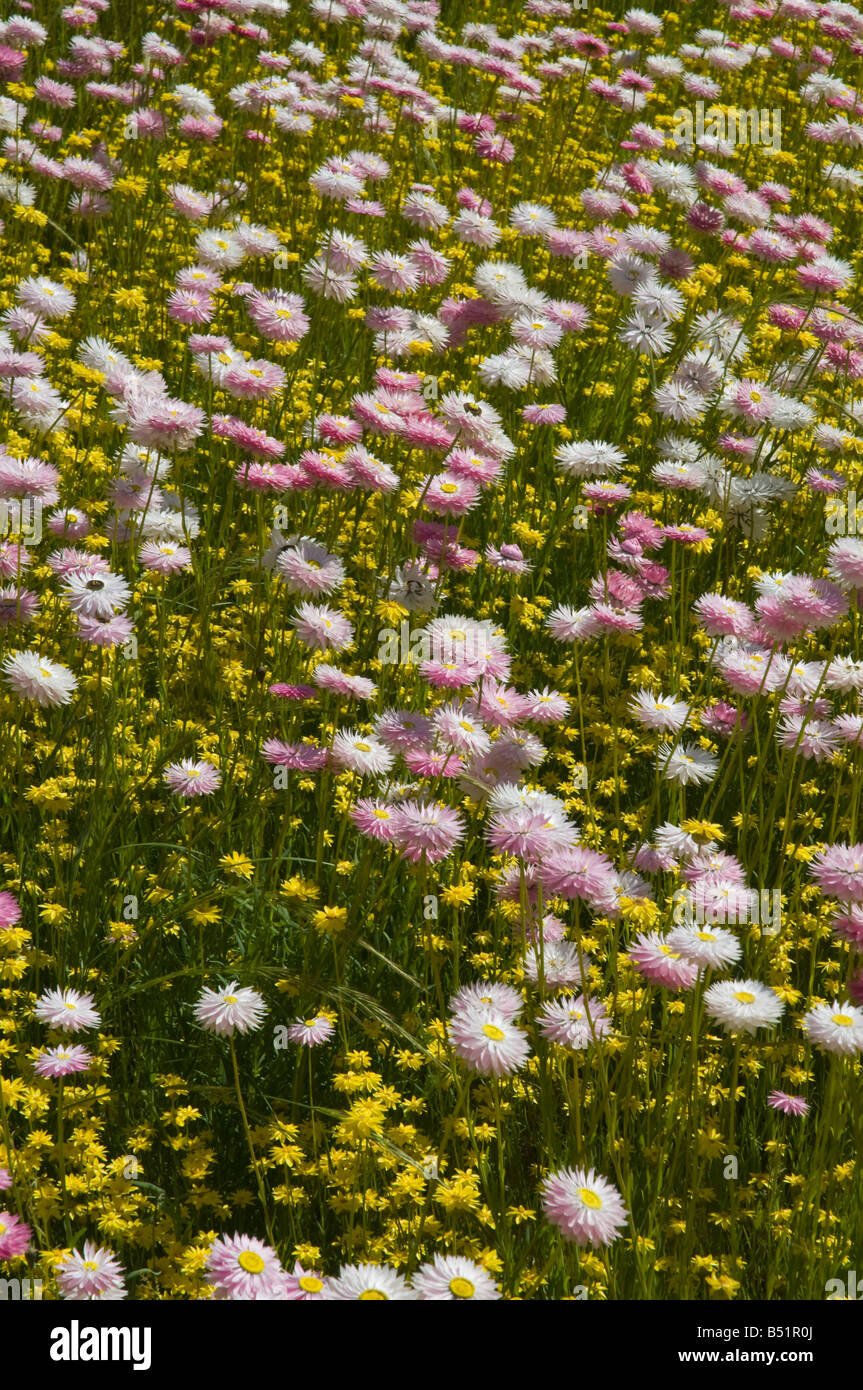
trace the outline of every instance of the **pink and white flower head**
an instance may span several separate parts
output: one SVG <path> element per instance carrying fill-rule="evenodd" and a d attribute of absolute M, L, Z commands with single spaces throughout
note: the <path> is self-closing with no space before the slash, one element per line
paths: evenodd
<path fill-rule="evenodd" d="M 695 963 L 685 958 L 658 932 L 639 934 L 635 939 L 635 944 L 629 948 L 628 955 L 638 971 L 651 982 L 672 990 L 693 988 L 698 978 L 699 968 Z"/>
<path fill-rule="evenodd" d="M 521 993 L 512 986 L 497 982 L 479 981 L 469 985 L 462 986 L 450 1001 L 450 1009 L 455 1014 L 477 1009 L 490 1009 L 502 1014 L 509 1022 L 517 1019 L 524 1006 L 524 1002 Z"/>
<path fill-rule="evenodd" d="M 538 1019 L 539 1028 L 546 1039 L 574 1050 L 584 1050 L 606 1035 L 611 1029 L 611 1022 L 601 1002 L 587 999 L 584 995 L 577 997 L 567 995 L 557 1000 L 547 1001 Z"/>
<path fill-rule="evenodd" d="M 863 542 L 853 537 L 842 537 L 833 542 L 828 553 L 829 573 L 846 589 L 863 590 Z"/>
<path fill-rule="evenodd" d="M 597 1247 L 611 1243 L 618 1238 L 628 1219 L 629 1214 L 617 1189 L 607 1180 L 598 1175 L 595 1170 L 565 1168 L 546 1177 L 542 1185 L 542 1201 L 546 1217 L 561 1230 L 565 1237 L 579 1245 Z"/>
<path fill-rule="evenodd" d="M 0 890 L 0 931 L 7 930 L 13 927 L 20 921 L 22 913 L 19 903 L 12 893 L 5 890 Z"/>
<path fill-rule="evenodd" d="M 56 1270 L 58 1286 L 65 1301 L 119 1301 L 126 1298 L 127 1293 L 123 1280 L 124 1269 L 112 1251 L 86 1240 L 82 1251 L 74 1250 L 64 1255 Z"/>
<path fill-rule="evenodd" d="M 51 1079 L 60 1079 L 66 1076 L 87 1070 L 94 1058 L 84 1047 L 77 1045 L 43 1049 L 34 1063 L 34 1070 L 38 1075 Z"/>
<path fill-rule="evenodd" d="M 304 1020 L 298 1018 L 287 1030 L 287 1035 L 290 1041 L 305 1047 L 311 1047 L 320 1045 L 327 1041 L 334 1035 L 335 1026 L 331 1018 L 323 1014 L 318 1014 Z"/>
<path fill-rule="evenodd" d="M 169 764 L 163 774 L 163 780 L 174 792 L 185 798 L 191 798 L 210 795 L 217 791 L 221 784 L 221 772 L 208 761 L 184 759 L 178 763 Z"/>
<path fill-rule="evenodd" d="M 274 1250 L 257 1238 L 236 1233 L 231 1237 L 219 1237 L 212 1246 L 207 1261 L 207 1280 L 214 1286 L 216 1298 L 237 1301 L 280 1301 L 286 1299 L 285 1274 Z"/>
<path fill-rule="evenodd" d="M 436 1254 L 431 1262 L 424 1263 L 417 1271 L 412 1280 L 413 1288 L 421 1301 L 486 1301 L 499 1300 L 501 1295 L 498 1287 L 487 1271 L 480 1265 L 462 1256 Z"/>
<path fill-rule="evenodd" d="M 17 299 L 24 309 L 48 319 L 63 319 L 75 309 L 75 296 L 69 289 L 46 276 L 37 276 L 21 281 L 17 288 Z"/>
<path fill-rule="evenodd" d="M 366 734 L 354 728 L 337 732 L 334 737 L 330 751 L 330 759 L 336 767 L 366 775 L 378 776 L 389 771 L 395 762 L 393 753 L 374 734 Z"/>
<path fill-rule="evenodd" d="M 792 1095 L 779 1090 L 769 1092 L 767 1103 L 769 1107 L 784 1114 L 800 1117 L 806 1115 L 810 1109 L 809 1103 L 804 1097 Z"/>
<path fill-rule="evenodd" d="M 551 853 L 541 866 L 542 881 L 548 895 L 562 897 L 569 900 L 583 899 L 592 904 L 611 903 L 614 899 L 615 876 L 612 864 L 605 855 L 581 846 Z"/>
<path fill-rule="evenodd" d="M 101 1021 L 101 1015 L 93 1006 L 93 995 L 83 994 L 72 988 L 61 989 L 56 988 L 44 992 L 37 1002 L 34 1010 L 35 1016 L 40 1022 L 67 1032 L 75 1032 L 89 1028 L 99 1028 Z"/>
<path fill-rule="evenodd" d="M 168 540 L 156 541 L 151 540 L 144 543 L 139 550 L 139 559 L 144 568 L 159 574 L 168 575 L 191 567 L 191 551 L 186 547 Z"/>
<path fill-rule="evenodd" d="M 816 853 L 810 863 L 809 874 L 816 882 L 824 895 L 837 898 L 844 902 L 863 902 L 863 844 L 848 845 L 834 844 Z"/>
<path fill-rule="evenodd" d="M 458 812 L 444 803 L 409 799 L 397 805 L 394 810 L 393 842 L 401 856 L 417 864 L 424 859 L 429 864 L 439 863 L 450 855 L 456 846 L 464 837 L 464 824 Z"/>
<path fill-rule="evenodd" d="M 846 1001 L 814 1005 L 804 1016 L 802 1026 L 810 1041 L 821 1050 L 851 1056 L 863 1051 L 863 1010 Z"/>
<path fill-rule="evenodd" d="M 574 825 L 564 819 L 556 824 L 540 806 L 523 805 L 496 811 L 491 817 L 486 832 L 488 843 L 496 852 L 516 855 L 522 859 L 542 862 L 550 852 L 568 849 L 577 837 Z"/>
<path fill-rule="evenodd" d="M 361 833 L 372 839 L 389 844 L 393 838 L 395 826 L 395 807 L 383 798 L 359 798 L 352 807 L 349 813 L 351 820 Z"/>
<path fill-rule="evenodd" d="M 8 1261 L 26 1254 L 30 1247 L 32 1232 L 31 1228 L 16 1215 L 0 1210 L 0 1262 Z"/>
<path fill-rule="evenodd" d="M 784 1013 L 785 1005 L 772 989 L 753 979 L 720 981 L 710 986 L 705 993 L 705 1004 L 709 1015 L 723 1026 L 729 1033 L 743 1033 L 754 1035 L 760 1027 L 774 1028 Z"/>
<path fill-rule="evenodd" d="M 283 1282 L 286 1301 L 323 1301 L 325 1297 L 325 1277 L 318 1271 L 305 1269 L 299 1262 L 295 1262 L 293 1269 L 284 1275 Z"/>
<path fill-rule="evenodd" d="M 236 1032 L 245 1033 L 259 1028 L 267 1009 L 263 999 L 256 991 L 248 987 L 241 987 L 235 980 L 218 990 L 203 988 L 194 1009 L 196 1019 L 202 1027 L 221 1036 L 232 1037 Z"/>
<path fill-rule="evenodd" d="M 479 718 L 472 716 L 465 707 L 450 703 L 440 708 L 434 715 L 433 726 L 442 744 L 462 754 L 473 755 L 486 752 L 490 746 L 490 736 L 483 726 Z"/>
<path fill-rule="evenodd" d="M 314 595 L 330 594 L 344 583 L 345 571 L 342 562 L 324 547 L 306 537 L 296 537 L 290 539 L 279 552 L 274 568 L 292 592 Z"/>
<path fill-rule="evenodd" d="M 455 1053 L 472 1070 L 481 1075 L 500 1077 L 510 1075 L 522 1068 L 530 1052 L 530 1046 L 526 1036 L 511 1020 L 492 1006 L 481 1006 L 458 1010 L 449 1023 L 450 1036 Z"/>
<path fill-rule="evenodd" d="M 672 744 L 665 742 L 660 744 L 657 753 L 657 765 L 664 778 L 684 786 L 692 784 L 697 785 L 711 781 L 717 770 L 719 762 L 717 757 L 694 745 Z"/>
<path fill-rule="evenodd" d="M 312 650 L 343 650 L 351 646 L 354 638 L 354 626 L 341 612 L 326 605 L 314 605 L 310 603 L 301 603 L 298 607 L 296 615 L 290 620 L 299 640 Z"/>
<path fill-rule="evenodd" d="M 417 1295 L 411 1288 L 406 1279 L 389 1266 L 372 1264 L 355 1264 L 341 1267 L 338 1276 L 329 1278 L 325 1283 L 324 1299 L 330 1301 L 416 1301 Z"/>
<path fill-rule="evenodd" d="M 3 662 L 3 674 L 5 682 L 17 698 L 32 700 L 43 708 L 69 703 L 78 684 L 77 679 L 66 667 L 41 655 L 33 650 L 12 652 Z"/>
<path fill-rule="evenodd" d="M 88 617 L 109 619 L 116 610 L 125 608 L 130 601 L 131 591 L 127 583 L 119 576 L 108 571 L 85 568 L 74 571 L 66 577 L 61 590 L 62 596 L 74 613 Z"/>
<path fill-rule="evenodd" d="M 741 955 L 741 947 L 731 931 L 704 923 L 676 927 L 667 936 L 667 945 L 686 960 L 702 968 L 723 969 L 737 962 Z"/>
<path fill-rule="evenodd" d="M 573 986 L 586 987 L 591 958 L 572 941 L 548 939 L 544 937 L 541 951 L 538 944 L 528 950 L 524 959 L 525 976 L 533 983 L 543 981 L 546 987 L 563 986 Z"/>
<path fill-rule="evenodd" d="M 677 732 L 685 726 L 689 713 L 689 705 L 670 695 L 655 696 L 645 689 L 641 689 L 630 703 L 629 709 L 633 717 L 647 729 Z"/>

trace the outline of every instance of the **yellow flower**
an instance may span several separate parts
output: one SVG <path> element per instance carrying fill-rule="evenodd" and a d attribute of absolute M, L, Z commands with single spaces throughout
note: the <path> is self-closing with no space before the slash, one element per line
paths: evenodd
<path fill-rule="evenodd" d="M 474 900 L 476 891 L 473 884 L 462 884 L 449 887 L 440 891 L 439 896 L 444 905 L 457 907 L 466 906 Z"/>
<path fill-rule="evenodd" d="M 618 901 L 621 914 L 625 922 L 635 925 L 643 929 L 648 929 L 654 926 L 660 919 L 660 910 L 655 902 L 650 899 L 638 899 L 622 896 Z"/>
<path fill-rule="evenodd" d="M 199 906 L 189 909 L 187 916 L 195 926 L 201 926 L 216 922 L 221 919 L 221 910 L 216 904 L 210 903 L 204 903 Z"/>
<path fill-rule="evenodd" d="M 53 903 L 47 903 L 40 906 L 39 911 L 39 915 L 42 920 L 53 926 L 61 926 L 67 923 L 71 915 L 68 908 L 62 905 Z"/>
<path fill-rule="evenodd" d="M 283 881 L 280 891 L 283 896 L 300 902 L 320 897 L 320 889 L 314 881 L 304 879 L 300 876 L 295 875 Z"/>
<path fill-rule="evenodd" d="M 112 293 L 112 297 L 119 308 L 123 309 L 140 311 L 146 308 L 147 300 L 145 293 L 140 287 L 116 290 Z"/>
<path fill-rule="evenodd" d="M 369 1139 L 381 1131 L 385 1122 L 385 1107 L 372 1098 L 365 1098 L 354 1102 L 339 1126 L 339 1131 L 350 1143 Z"/>
<path fill-rule="evenodd" d="M 348 914 L 346 909 L 342 907 L 327 906 L 313 913 L 312 920 L 316 930 L 322 934 L 329 935 L 339 934 L 344 930 L 347 923 Z"/>
<path fill-rule="evenodd" d="M 237 877 L 247 880 L 252 878 L 254 874 L 254 866 L 252 862 L 247 856 L 235 851 L 220 858 L 219 865 L 227 872 Z"/>

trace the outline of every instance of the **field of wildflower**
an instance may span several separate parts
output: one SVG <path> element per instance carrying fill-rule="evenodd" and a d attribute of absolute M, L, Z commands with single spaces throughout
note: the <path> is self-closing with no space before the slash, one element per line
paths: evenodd
<path fill-rule="evenodd" d="M 82 0 L 12 2 L 0 25 L 0 1280 L 4 1297 L 76 1300 L 796 1300 L 844 1297 L 863 1260 L 863 650 L 863 505 L 863 316 L 859 288 L 863 223 L 863 11 L 832 0 L 708 0 L 618 11 L 558 0 Z"/>

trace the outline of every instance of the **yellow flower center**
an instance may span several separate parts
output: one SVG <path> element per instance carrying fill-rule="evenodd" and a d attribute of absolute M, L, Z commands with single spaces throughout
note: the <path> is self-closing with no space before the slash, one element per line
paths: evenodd
<path fill-rule="evenodd" d="M 237 997 L 233 995 L 228 995 L 224 997 L 223 1003 L 230 1005 L 233 1005 L 237 1003 Z"/>
<path fill-rule="evenodd" d="M 470 1298 L 474 1296 L 475 1290 L 475 1285 L 465 1278 L 455 1277 L 449 1282 L 449 1288 L 455 1298 Z"/>
<path fill-rule="evenodd" d="M 265 1262 L 262 1256 L 254 1251 L 248 1250 L 241 1253 L 238 1260 L 240 1267 L 246 1272 L 253 1274 L 259 1274 L 265 1269 Z"/>
<path fill-rule="evenodd" d="M 96 1261 L 83 1261 L 83 1268 L 87 1270 L 98 1270 L 99 1266 Z"/>
<path fill-rule="evenodd" d="M 382 1291 L 375 1289 L 369 1289 L 363 1291 L 359 1296 L 359 1301 L 389 1301 L 388 1296 Z"/>
<path fill-rule="evenodd" d="M 835 1014 L 832 1019 L 833 1023 L 842 1027 L 853 1026 L 854 1021 L 853 1018 L 845 1014 Z"/>
<path fill-rule="evenodd" d="M 445 483 L 441 485 L 441 490 L 443 493 L 450 494 L 456 493 L 458 489 L 457 485 L 453 483 Z"/>
<path fill-rule="evenodd" d="M 491 1040 L 497 1042 L 504 1040 L 505 1036 L 505 1032 L 494 1024 L 485 1023 L 482 1030 L 485 1036 Z"/>
<path fill-rule="evenodd" d="M 593 1191 L 584 1187 L 580 1189 L 578 1194 L 583 1204 L 589 1208 L 594 1210 L 598 1210 L 603 1206 L 600 1197 Z"/>
<path fill-rule="evenodd" d="M 742 1004 L 749 1005 L 755 1002 L 755 995 L 749 991 L 741 990 L 734 993 L 734 998 Z"/>
<path fill-rule="evenodd" d="M 311 1275 L 307 1275 L 299 1279 L 299 1287 L 303 1292 L 310 1293 L 319 1293 L 323 1288 L 323 1281 L 316 1277 Z"/>
<path fill-rule="evenodd" d="M 359 751 L 363 752 L 367 752 L 371 751 L 371 746 L 366 743 L 362 742 L 355 742 L 353 746 Z"/>

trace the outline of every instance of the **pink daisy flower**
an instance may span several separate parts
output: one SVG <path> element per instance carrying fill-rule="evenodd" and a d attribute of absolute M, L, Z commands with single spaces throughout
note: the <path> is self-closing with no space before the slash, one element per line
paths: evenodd
<path fill-rule="evenodd" d="M 0 890 L 0 931 L 14 927 L 20 921 L 22 913 L 20 906 L 13 894 L 5 890 Z"/>
<path fill-rule="evenodd" d="M 421 1265 L 412 1279 L 413 1287 L 421 1301 L 491 1301 L 500 1299 L 501 1295 L 496 1283 L 482 1266 L 462 1256 L 436 1254 L 431 1262 Z"/>
<path fill-rule="evenodd" d="M 373 734 L 363 734 L 359 729 L 349 729 L 335 733 L 330 751 L 330 758 L 337 767 L 366 775 L 380 775 L 389 771 L 394 763 L 394 754 Z"/>
<path fill-rule="evenodd" d="M 817 1004 L 804 1015 L 802 1027 L 812 1043 L 821 1050 L 851 1056 L 863 1051 L 863 1010 L 846 1001 L 842 1002 L 837 1001 L 831 1004 Z"/>
<path fill-rule="evenodd" d="M 209 762 L 198 760 L 184 759 L 178 763 L 169 764 L 163 774 L 163 780 L 174 792 L 185 798 L 189 798 L 210 795 L 217 791 L 221 784 L 221 772 Z"/>
<path fill-rule="evenodd" d="M 87 1070 L 93 1059 L 92 1054 L 81 1046 L 60 1046 L 48 1049 L 43 1049 L 34 1064 L 34 1070 L 38 1075 L 52 1079 L 62 1078 L 68 1075 Z"/>
<path fill-rule="evenodd" d="M 383 842 L 392 842 L 395 826 L 395 807 L 383 800 L 372 798 L 360 798 L 350 810 L 350 819 L 362 833 L 370 838 Z"/>
<path fill-rule="evenodd" d="M 283 1284 L 286 1300 L 291 1301 L 319 1301 L 325 1299 L 325 1278 L 320 1272 L 305 1269 L 299 1262 L 295 1262 L 293 1269 L 284 1275 Z"/>
<path fill-rule="evenodd" d="M 8 1212 L 0 1211 L 0 1261 L 7 1261 L 26 1254 L 29 1249 L 32 1232 L 31 1228 L 17 1216 Z"/>
<path fill-rule="evenodd" d="M 849 845 L 835 844 L 816 853 L 810 863 L 809 872 L 825 896 L 835 897 L 844 902 L 863 902 L 863 844 Z"/>
<path fill-rule="evenodd" d="M 420 862 L 424 857 L 426 863 L 435 864 L 447 858 L 464 837 L 465 831 L 463 822 L 457 811 L 443 804 L 416 800 L 407 800 L 398 804 L 394 809 L 393 841 L 402 857 L 414 863 Z"/>
<path fill-rule="evenodd" d="M 306 1047 L 312 1047 L 326 1042 L 334 1035 L 335 1025 L 327 1016 L 320 1014 L 305 1020 L 297 1019 L 295 1023 L 287 1028 L 287 1036 L 293 1042 Z"/>
<path fill-rule="evenodd" d="M 810 1109 L 809 1103 L 804 1097 L 791 1095 L 779 1090 L 769 1092 L 767 1103 L 769 1107 L 787 1115 L 802 1116 L 808 1113 Z"/>
<path fill-rule="evenodd" d="M 146 569 L 165 575 L 171 574 L 191 567 L 191 551 L 186 547 L 167 540 L 145 542 L 139 552 L 139 559 Z"/>
<path fill-rule="evenodd" d="M 44 992 L 37 1002 L 34 1011 L 35 1017 L 41 1022 L 64 1031 L 73 1032 L 88 1028 L 98 1028 L 101 1022 L 101 1017 L 98 1011 L 93 1008 L 93 995 L 83 994 L 71 988 L 63 989 L 56 988 Z"/>
<path fill-rule="evenodd" d="M 636 938 L 634 946 L 630 947 L 628 955 L 638 971 L 651 982 L 672 990 L 689 989 L 695 985 L 699 974 L 699 967 L 671 947 L 660 933 L 640 933 Z"/>
<path fill-rule="evenodd" d="M 404 1278 L 389 1266 L 365 1263 L 354 1265 L 342 1266 L 338 1276 L 327 1279 L 325 1283 L 324 1298 L 329 1301 L 403 1301 L 416 1300 L 417 1296 Z"/>
<path fill-rule="evenodd" d="M 57 1280 L 64 1301 L 92 1301 L 96 1300 L 117 1301 L 125 1299 L 127 1294 L 123 1281 L 124 1270 L 112 1251 L 86 1240 L 82 1251 L 74 1250 L 65 1255 L 57 1267 Z"/>
<path fill-rule="evenodd" d="M 449 1031 L 454 1051 L 459 1058 L 480 1075 L 507 1076 L 521 1069 L 530 1053 L 530 1048 L 526 1035 L 504 1015 L 489 1005 L 459 1011 L 450 1021 Z"/>
<path fill-rule="evenodd" d="M 232 981 L 219 990 L 202 989 L 194 1010 L 197 1021 L 204 1028 L 221 1036 L 231 1037 L 236 1032 L 244 1033 L 259 1028 L 267 1009 L 262 997 L 254 990 L 248 987 L 240 987 L 237 981 Z"/>
<path fill-rule="evenodd" d="M 288 743 L 275 739 L 268 739 L 262 745 L 261 756 L 271 764 L 294 770 L 307 771 L 319 770 L 329 761 L 327 751 L 315 745 L 302 743 Z"/>
<path fill-rule="evenodd" d="M 538 1018 L 539 1027 L 545 1039 L 575 1050 L 583 1050 L 610 1031 L 612 1025 L 603 1005 L 599 1001 L 589 1000 L 583 995 L 577 997 L 565 996 L 557 1000 L 546 1002 Z"/>
<path fill-rule="evenodd" d="M 593 1170 L 566 1168 L 550 1175 L 542 1184 L 542 1202 L 547 1219 L 560 1228 L 566 1238 L 583 1247 L 589 1245 L 595 1247 L 612 1243 L 620 1234 L 628 1219 L 629 1214 L 617 1189 Z"/>
<path fill-rule="evenodd" d="M 524 1003 L 521 993 L 513 987 L 502 983 L 486 981 L 479 981 L 469 985 L 462 986 L 450 1000 L 450 1008 L 454 1015 L 477 1009 L 489 1008 L 501 1014 L 510 1021 L 514 1021 L 522 1011 Z"/>
<path fill-rule="evenodd" d="M 314 605 L 310 603 L 300 603 L 296 614 L 290 621 L 299 639 L 312 650 L 343 650 L 353 644 L 354 634 L 354 626 L 341 612 L 326 605 Z"/>
<path fill-rule="evenodd" d="M 207 1261 L 207 1279 L 214 1286 L 216 1298 L 234 1301 L 282 1300 L 286 1298 L 285 1275 L 275 1251 L 258 1238 L 235 1233 L 233 1237 L 221 1236 L 212 1244 Z"/>

